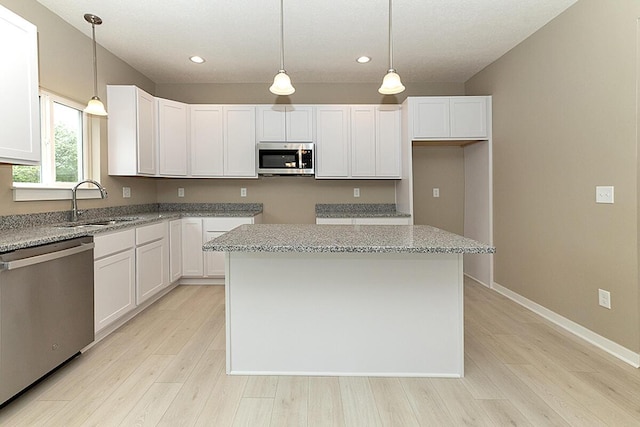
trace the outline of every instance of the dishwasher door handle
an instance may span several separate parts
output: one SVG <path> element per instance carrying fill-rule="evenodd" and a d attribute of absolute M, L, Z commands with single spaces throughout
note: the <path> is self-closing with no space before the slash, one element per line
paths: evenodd
<path fill-rule="evenodd" d="M 90 250 L 94 248 L 94 242 L 82 243 L 78 246 L 58 251 L 21 259 L 5 262 L 0 262 L 0 270 L 13 270 L 61 258 Z"/>

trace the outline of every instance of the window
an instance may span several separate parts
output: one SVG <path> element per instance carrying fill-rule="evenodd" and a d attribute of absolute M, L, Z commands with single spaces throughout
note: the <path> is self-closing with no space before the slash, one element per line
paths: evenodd
<path fill-rule="evenodd" d="M 83 180 L 88 177 L 89 149 L 86 120 L 86 116 L 83 112 L 84 106 L 77 103 L 45 91 L 40 91 L 41 138 L 41 166 L 13 166 L 13 176 L 14 186 L 20 186 L 57 187 L 68 188 L 73 184 Z"/>

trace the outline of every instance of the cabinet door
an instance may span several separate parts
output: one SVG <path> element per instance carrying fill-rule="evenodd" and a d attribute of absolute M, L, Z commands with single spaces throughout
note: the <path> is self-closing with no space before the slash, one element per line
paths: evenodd
<path fill-rule="evenodd" d="M 401 122 L 400 109 L 397 107 L 380 106 L 376 108 L 376 146 L 375 165 L 376 177 L 385 178 L 401 178 Z"/>
<path fill-rule="evenodd" d="M 228 177 L 257 177 L 256 166 L 256 156 L 255 107 L 239 106 L 226 106 L 224 109 L 224 175 Z"/>
<path fill-rule="evenodd" d="M 207 251 L 204 256 L 205 260 L 204 272 L 204 276 L 209 277 L 225 277 L 225 263 L 224 252 L 211 252 Z M 204 231 L 204 241 L 208 241 L 220 236 L 225 233 L 223 232 Z"/>
<path fill-rule="evenodd" d="M 168 267 L 167 263 L 168 259 L 166 238 L 136 248 L 136 303 L 139 305 L 164 288 L 167 284 L 167 275 Z"/>
<path fill-rule="evenodd" d="M 97 260 L 94 264 L 94 300 L 95 332 L 99 331 L 116 320 L 135 307 L 135 249 L 131 249 Z"/>
<path fill-rule="evenodd" d="M 316 178 L 333 178 L 340 177 L 345 178 L 349 176 L 349 107 L 341 106 L 320 106 L 316 108 Z"/>
<path fill-rule="evenodd" d="M 375 107 L 371 106 L 351 106 L 351 177 L 374 177 L 376 174 L 376 137 L 375 114 Z"/>
<path fill-rule="evenodd" d="M 274 105 L 272 106 L 261 106 L 257 107 L 257 140 L 263 142 L 279 142 L 286 141 L 286 121 L 285 117 L 286 109 L 284 105 Z"/>
<path fill-rule="evenodd" d="M 487 135 L 487 106 L 486 97 L 478 97 L 470 96 L 468 97 L 451 97 L 450 102 L 451 126 L 451 137 L 456 138 L 485 138 Z"/>
<path fill-rule="evenodd" d="M 222 106 L 210 105 L 192 105 L 190 108 L 190 151 L 191 155 L 190 160 L 190 176 L 207 176 L 218 177 L 223 176 L 224 172 L 223 124 L 223 110 Z"/>
<path fill-rule="evenodd" d="M 154 97 L 141 90 L 136 88 L 137 106 L 137 168 L 137 173 L 148 175 L 155 175 L 158 173 L 157 162 L 157 156 L 155 132 L 155 101 Z M 129 143 L 135 144 L 136 140 Z M 113 120 L 114 118 L 108 119 Z"/>
<path fill-rule="evenodd" d="M 202 244 L 203 246 L 202 222 L 202 218 L 182 218 L 182 264 L 183 276 L 190 277 L 202 277 L 203 273 L 203 257 Z"/>
<path fill-rule="evenodd" d="M 354 219 L 354 224 L 361 225 L 410 225 L 410 218 L 406 217 L 401 217 L 387 218 L 381 217 L 383 218 L 358 218 Z"/>
<path fill-rule="evenodd" d="M 0 5 L 0 54 L 3 64 L 0 68 L 0 115 L 2 122 L 0 129 L 0 163 L 26 164 L 33 165 L 40 161 L 40 143 L 38 93 L 38 74 L 37 27 Z"/>
<path fill-rule="evenodd" d="M 410 108 L 413 120 L 412 139 L 419 138 L 437 138 L 442 137 L 447 139 L 450 135 L 450 115 L 449 98 L 445 97 L 429 97 L 425 98 L 410 99 Z"/>
<path fill-rule="evenodd" d="M 349 225 L 354 224 L 354 220 L 351 218 L 316 218 L 316 224 L 320 224 L 341 225 Z"/>
<path fill-rule="evenodd" d="M 157 138 L 159 153 L 159 174 L 163 176 L 187 176 L 187 105 L 183 103 L 157 98 L 158 124 Z"/>
<path fill-rule="evenodd" d="M 169 222 L 169 244 L 170 248 L 169 253 L 170 283 L 174 283 L 182 277 L 182 220 L 178 219 L 179 220 L 173 220 Z"/>
<path fill-rule="evenodd" d="M 313 107 L 295 106 L 287 106 L 285 120 L 286 128 L 286 141 L 297 142 L 313 142 Z"/>

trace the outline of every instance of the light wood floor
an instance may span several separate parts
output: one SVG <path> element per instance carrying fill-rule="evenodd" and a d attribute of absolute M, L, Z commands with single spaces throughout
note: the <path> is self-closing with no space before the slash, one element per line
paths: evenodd
<path fill-rule="evenodd" d="M 219 286 L 180 286 L 130 322 L 21 397 L 0 411 L 0 425 L 5 426 L 230 426 L 507 426 L 605 425 L 616 426 L 640 426 L 640 372 L 561 330 L 490 290 L 469 281 L 465 286 L 465 377 L 461 379 L 436 379 L 317 377 L 228 377 L 224 371 L 224 288 Z"/>

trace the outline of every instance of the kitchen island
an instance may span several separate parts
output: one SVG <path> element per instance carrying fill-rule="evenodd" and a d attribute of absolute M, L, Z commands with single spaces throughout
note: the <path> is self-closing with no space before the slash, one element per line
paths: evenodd
<path fill-rule="evenodd" d="M 460 377 L 464 375 L 463 253 L 494 253 L 493 247 L 430 226 L 320 225 L 292 225 L 258 224 L 241 226 L 205 244 L 204 251 L 226 251 L 226 331 L 227 373 L 253 375 L 324 375 Z"/>

